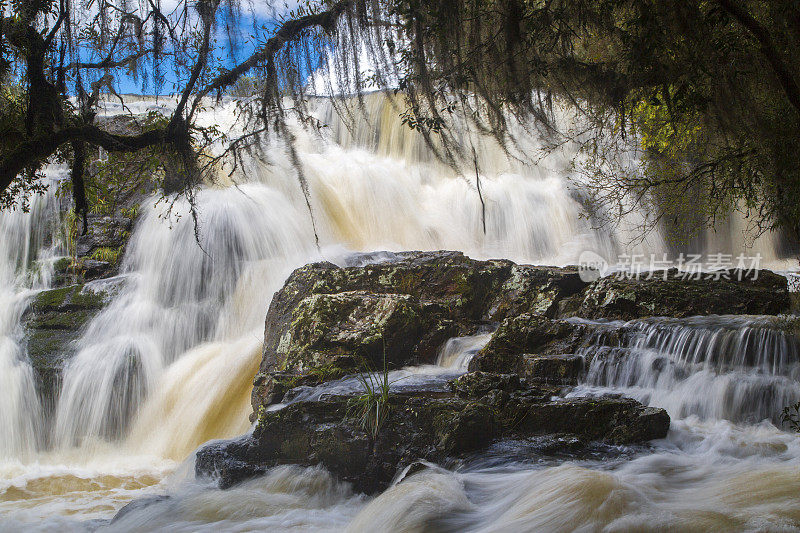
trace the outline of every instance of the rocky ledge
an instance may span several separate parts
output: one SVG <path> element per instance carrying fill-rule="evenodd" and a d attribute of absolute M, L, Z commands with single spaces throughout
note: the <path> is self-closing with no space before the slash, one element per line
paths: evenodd
<path fill-rule="evenodd" d="M 500 327 L 486 351 L 499 360 L 483 367 L 476 362 L 474 370 L 518 372 L 522 354 L 572 354 L 592 328 L 563 320 L 572 317 L 630 320 L 650 316 L 684 317 L 690 315 L 731 314 L 776 314 L 788 312 L 790 304 L 786 278 L 764 270 L 741 275 L 737 272 L 721 272 L 717 279 L 682 279 L 676 270 L 659 272 L 649 278 L 621 279 L 609 275 L 592 283 L 583 282 L 576 267 L 558 268 L 514 264 L 505 260 L 477 261 L 456 252 L 429 252 L 379 253 L 354 257 L 351 266 L 340 267 L 328 262 L 309 264 L 294 271 L 273 298 L 267 314 L 263 357 L 254 385 L 252 401 L 254 410 L 278 402 L 287 390 L 298 385 L 311 385 L 340 377 L 366 365 L 381 369 L 384 358 L 389 369 L 415 364 L 434 364 L 439 348 L 451 337 L 470 335 L 487 328 Z M 508 354 L 510 361 L 499 361 Z"/>
<path fill-rule="evenodd" d="M 87 284 L 75 284 L 39 292 L 34 297 L 23 317 L 25 326 L 27 350 L 31 364 L 38 376 L 37 382 L 41 399 L 46 411 L 50 410 L 53 406 L 64 363 L 72 356 L 75 350 L 74 344 L 89 321 L 93 317 L 108 303 L 116 288 L 113 284 L 85 283 Z"/>
<path fill-rule="evenodd" d="M 408 466 L 419 460 L 445 463 L 485 449 L 499 440 L 531 440 L 543 435 L 558 438 L 574 447 L 576 438 L 579 443 L 601 440 L 615 444 L 631 444 L 664 437 L 669 429 L 669 418 L 664 410 L 645 407 L 635 400 L 620 398 L 562 398 L 562 389 L 524 382 L 515 375 L 468 373 L 451 382 L 452 393 L 446 394 L 391 394 L 385 407 L 385 418 L 376 431 L 364 426 L 351 396 L 332 396 L 319 401 L 295 402 L 277 411 L 262 411 L 253 434 L 237 440 L 210 444 L 198 453 L 196 468 L 201 475 L 218 476 L 222 488 L 263 473 L 277 464 L 322 465 L 339 478 L 352 484 L 356 490 L 367 493 L 381 491 Z"/>
<path fill-rule="evenodd" d="M 777 314 L 790 310 L 786 279 L 765 270 L 742 276 L 735 272 L 700 280 L 683 279 L 673 270 L 649 278 L 622 280 L 607 276 L 592 283 L 583 282 L 576 269 L 518 265 L 506 260 L 476 261 L 456 252 L 408 252 L 361 255 L 342 268 L 331 263 L 314 263 L 296 270 L 274 297 L 267 313 L 263 357 L 252 394 L 254 432 L 238 439 L 210 444 L 197 452 L 196 473 L 219 477 L 222 486 L 229 486 L 279 464 L 321 465 L 368 494 L 385 488 L 403 469 L 420 459 L 442 463 L 457 461 L 502 441 L 534 442 L 543 438 L 580 447 L 599 441 L 614 444 L 635 444 L 666 436 L 670 424 L 666 412 L 623 397 L 581 398 L 569 394 L 590 363 L 581 348 L 590 343 L 618 344 L 623 327 L 608 327 L 608 319 L 721 314 Z M 468 363 L 470 372 L 450 381 L 447 388 L 393 390 L 381 399 L 358 392 L 317 394 L 312 402 L 297 393 L 366 369 L 396 369 L 404 366 L 435 363 L 439 351 L 448 338 L 492 331 L 490 342 Z M 367 399 L 380 415 L 380 423 L 364 421 L 362 406 Z M 553 453 L 553 446 L 545 446 L 541 453 Z"/>

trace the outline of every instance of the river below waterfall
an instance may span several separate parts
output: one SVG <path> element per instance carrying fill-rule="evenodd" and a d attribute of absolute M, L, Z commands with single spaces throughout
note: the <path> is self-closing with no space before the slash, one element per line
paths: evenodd
<path fill-rule="evenodd" d="M 113 298 L 87 325 L 64 369 L 52 414 L 45 417 L 27 354 L 22 315 L 36 293 L 51 286 L 52 262 L 66 252 L 53 227 L 62 224 L 53 192 L 36 200 L 30 213 L 2 213 L 0 221 L 0 531 L 639 531 L 800 530 L 800 437 L 777 426 L 781 407 L 800 400 L 800 344 L 766 317 L 715 317 L 609 322 L 608 328 L 625 328 L 622 344 L 610 345 L 601 337 L 588 341 L 580 355 L 594 356 L 586 378 L 573 395 L 623 394 L 668 411 L 673 420 L 668 437 L 643 447 L 601 446 L 574 455 L 540 456 L 521 442 L 503 442 L 451 469 L 432 466 L 373 498 L 357 494 L 322 469 L 285 466 L 224 491 L 194 476 L 193 450 L 208 440 L 233 437 L 248 432 L 252 381 L 260 362 L 266 310 L 272 295 L 293 269 L 316 259 L 350 265 L 353 250 L 455 249 L 477 258 L 501 257 L 534 264 L 574 264 L 585 250 L 610 256 L 621 252 L 663 253 L 668 249 L 657 232 L 633 247 L 624 227 L 601 232 L 580 216 L 579 196 L 566 180 L 573 154 L 567 146 L 533 167 L 510 163 L 499 148 L 480 144 L 487 209 L 485 234 L 473 180 L 430 162 L 418 142 L 380 98 L 366 101 L 375 126 L 345 129 L 323 105 L 318 114 L 331 125 L 328 139 L 298 134 L 298 146 L 308 182 L 321 246 L 316 248 L 314 231 L 289 158 L 277 149 L 268 164 L 254 156 L 240 173 L 235 187 L 207 187 L 197 195 L 200 225 L 197 233 L 184 204 L 177 203 L 172 217 L 164 217 L 164 204 L 144 205 L 127 248 Z M 488 334 L 451 340 L 441 347 L 439 364 L 392 372 L 393 387 L 440 386 L 461 372 Z M 295 400 L 359 386 L 346 378 L 319 388 L 295 391 Z M 755 244 L 773 268 L 785 268 L 767 235 Z M 231 121 L 231 104 L 208 114 L 208 121 Z M 112 523 L 120 507 L 138 500 Z M 738 253 L 742 242 L 725 251 Z"/>

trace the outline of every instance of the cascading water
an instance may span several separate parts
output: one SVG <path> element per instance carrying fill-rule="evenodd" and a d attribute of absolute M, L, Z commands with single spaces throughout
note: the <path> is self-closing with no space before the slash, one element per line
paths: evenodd
<path fill-rule="evenodd" d="M 779 416 L 783 408 L 800 400 L 800 340 L 793 334 L 780 328 L 788 325 L 779 319 L 733 316 L 715 316 L 684 319 L 654 319 L 622 325 L 621 346 L 601 347 L 594 345 L 584 350 L 586 356 L 592 359 L 587 381 L 591 385 L 615 388 L 645 402 L 665 407 L 673 418 L 682 418 L 694 415 L 706 420 L 725 420 L 755 423 L 768 418 L 779 424 Z"/>
<path fill-rule="evenodd" d="M 62 448 L 89 438 L 121 438 L 127 431 L 130 420 L 148 396 L 159 387 L 159 380 L 174 382 L 172 375 L 187 366 L 183 380 L 197 377 L 205 365 L 218 365 L 226 357 L 243 359 L 249 363 L 241 370 L 245 381 L 254 374 L 254 350 L 262 332 L 261 320 L 269 300 L 291 268 L 310 255 L 313 238 L 303 217 L 284 198 L 260 184 L 233 189 L 204 191 L 197 199 L 203 222 L 196 237 L 194 223 L 182 204 L 173 215 L 180 218 L 172 225 L 154 209 L 145 214 L 135 230 L 123 268 L 126 278 L 114 302 L 93 320 L 79 344 L 78 352 L 65 368 L 63 389 L 56 413 L 55 438 Z M 181 413 L 178 423 L 188 418 L 208 420 L 198 405 L 205 403 L 187 390 L 185 395 L 168 394 L 163 407 L 179 413 L 185 401 L 197 411 Z M 205 390 L 206 402 L 224 404 L 218 400 L 226 395 L 224 386 L 217 396 L 206 395 L 217 386 L 215 373 L 205 376 L 209 383 L 196 383 L 197 390 Z M 191 439 L 187 447 L 177 451 L 184 456 L 203 440 Z M 158 430 L 174 435 L 178 427 L 166 424 Z M 243 346 L 235 340 L 248 335 L 250 340 Z M 162 413 L 149 416 L 152 424 Z M 202 342 L 217 342 L 197 348 Z M 163 412 L 165 421 L 173 416 Z M 231 370 L 239 365 L 231 360 Z"/>
<path fill-rule="evenodd" d="M 47 194 L 33 198 L 28 213 L 18 209 L 0 213 L 0 428 L 0 459 L 29 454 L 37 448 L 42 436 L 40 403 L 37 393 L 34 372 L 27 358 L 24 334 L 21 319 L 33 295 L 50 284 L 53 260 L 61 249 L 56 229 L 61 224 L 54 191 L 56 184 L 52 181 Z"/>
<path fill-rule="evenodd" d="M 237 187 L 207 187 L 197 196 L 198 233 L 183 203 L 165 220 L 163 206 L 143 205 L 118 278 L 112 281 L 115 298 L 88 326 L 65 369 L 52 432 L 54 448 L 28 458 L 41 434 L 32 370 L 25 364 L 20 323 L 28 289 L 47 286 L 46 274 L 37 282 L 22 275 L 43 245 L 35 234 L 40 223 L 2 221 L 2 296 L 20 304 L 3 307 L 1 366 L 0 380 L 13 380 L 17 389 L 2 388 L 1 423 L 15 431 L 0 435 L 0 452 L 14 459 L 0 469 L 0 505 L 10 529 L 31 526 L 46 517 L 43 528 L 84 529 L 85 520 L 111 517 L 127 500 L 167 490 L 172 497 L 128 512 L 111 531 L 257 529 L 281 526 L 316 530 L 367 529 L 377 521 L 395 529 L 481 530 L 594 529 L 768 527 L 800 520 L 795 494 L 800 490 L 799 439 L 762 420 L 799 395 L 796 339 L 754 319 L 722 318 L 644 321 L 625 325 L 624 344 L 610 346 L 603 339 L 591 340 L 585 349 L 592 362 L 584 393 L 623 392 L 668 409 L 674 420 L 669 438 L 630 461 L 481 465 L 459 472 L 435 470 L 412 477 L 369 502 L 317 469 L 281 468 L 228 492 L 217 490 L 182 474 L 192 466 L 178 464 L 203 442 L 246 432 L 252 379 L 260 360 L 264 317 L 270 298 L 293 268 L 319 258 L 345 264 L 352 250 L 458 249 L 475 258 L 504 257 L 526 263 L 573 264 L 588 249 L 610 258 L 623 250 L 662 254 L 667 248 L 657 232 L 633 248 L 626 246 L 642 219 L 635 216 L 615 230 L 599 231 L 581 216 L 580 192 L 566 180 L 576 153 L 566 144 L 534 166 L 511 160 L 492 142 L 474 138 L 486 208 L 485 235 L 473 172 L 463 175 L 436 162 L 417 135 L 403 125 L 381 94 L 366 98 L 367 117 L 348 129 L 323 101 L 316 112 L 329 125 L 323 138 L 298 129 L 296 145 L 308 184 L 321 248 L 316 248 L 312 224 L 291 162 L 280 147 L 267 150 L 270 164 L 249 156 L 234 176 Z M 439 365 L 393 371 L 394 387 L 428 386 L 460 372 L 489 335 L 452 340 L 441 349 Z M 233 122 L 233 102 L 207 111 L 202 120 L 227 126 Z M 744 496 L 759 475 L 778 480 L 782 488 L 761 487 L 758 504 Z M 523 150 L 535 151 L 538 139 L 525 134 Z M 30 243 L 24 256 L 17 256 L 20 242 Z M 345 380 L 325 387 L 358 386 Z"/>
<path fill-rule="evenodd" d="M 449 339 L 441 349 L 437 359 L 437 365 L 445 368 L 466 371 L 469 363 L 473 356 L 488 343 L 491 337 L 491 333 L 482 333 L 484 334 Z"/>
<path fill-rule="evenodd" d="M 197 199 L 200 226 L 198 236 L 186 205 L 177 205 L 170 225 L 158 208 L 145 209 L 125 256 L 120 292 L 111 305 L 92 321 L 64 372 L 62 393 L 56 410 L 54 440 L 62 448 L 99 439 L 119 439 L 126 436 L 136 412 L 159 387 L 190 360 L 204 361 L 203 350 L 218 354 L 226 348 L 199 347 L 206 342 L 233 342 L 247 335 L 251 342 L 241 351 L 238 367 L 253 370 L 253 339 L 261 338 L 261 321 L 270 296 L 291 269 L 317 256 L 309 216 L 295 179 L 296 170 L 280 149 L 270 153 L 273 165 L 266 166 L 256 158 L 246 159 L 238 187 L 204 189 Z M 324 104 L 318 114 L 329 121 L 340 144 L 323 143 L 308 132 L 298 131 L 298 148 L 309 187 L 321 243 L 357 249 L 460 249 L 478 257 L 505 256 L 533 262 L 574 262 L 583 249 L 613 250 L 614 236 L 594 231 L 579 216 L 580 209 L 559 174 L 568 166 L 569 154 L 553 154 L 551 160 L 556 169 L 501 165 L 500 148 L 482 141 L 478 153 L 492 173 L 485 179 L 484 192 L 487 203 L 487 235 L 482 235 L 477 193 L 472 184 L 436 162 L 418 138 L 407 134 L 396 135 L 400 122 L 391 123 L 388 101 L 375 95 L 369 99 L 371 114 L 380 119 L 387 134 L 375 133 L 366 121 L 348 140 L 345 128 Z M 182 456 L 215 432 L 198 431 L 198 439 L 188 439 L 184 446 L 162 445 L 174 456 Z M 356 146 L 366 132 L 372 132 L 380 156 Z M 159 410 L 166 418 L 191 416 L 192 412 L 167 404 Z M 214 111 L 208 121 L 232 121 L 233 104 Z M 166 402 L 180 402 L 166 391 L 154 395 Z M 206 354 L 209 364 L 220 359 Z M 175 428 L 163 427 L 168 436 Z"/>

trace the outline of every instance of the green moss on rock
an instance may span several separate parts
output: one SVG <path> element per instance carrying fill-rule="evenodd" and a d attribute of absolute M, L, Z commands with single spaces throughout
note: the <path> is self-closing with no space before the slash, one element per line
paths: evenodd
<path fill-rule="evenodd" d="M 52 397 L 64 363 L 74 352 L 74 343 L 90 319 L 108 302 L 110 295 L 106 292 L 95 292 L 80 284 L 40 292 L 35 296 L 23 318 L 26 333 L 27 351 L 33 367 L 39 376 L 40 390 L 46 399 Z"/>
<path fill-rule="evenodd" d="M 390 395 L 386 421 L 375 435 L 368 434 L 349 410 L 349 396 L 331 397 L 321 401 L 292 403 L 278 411 L 261 411 L 257 427 L 251 436 L 225 443 L 215 443 L 199 450 L 195 469 L 199 475 L 218 474 L 223 486 L 229 486 L 278 464 L 321 465 L 343 480 L 354 484 L 356 490 L 372 493 L 382 490 L 407 466 L 419 460 L 441 462 L 479 452 L 501 439 L 519 440 L 554 434 L 571 436 L 560 440 L 571 444 L 600 440 L 618 444 L 627 444 L 665 437 L 669 426 L 669 418 L 663 410 L 647 408 L 634 400 L 614 398 L 590 399 L 586 398 L 552 399 L 560 389 L 526 385 L 515 376 L 478 373 L 464 375 L 452 384 L 454 394 L 445 396 L 417 393 Z"/>

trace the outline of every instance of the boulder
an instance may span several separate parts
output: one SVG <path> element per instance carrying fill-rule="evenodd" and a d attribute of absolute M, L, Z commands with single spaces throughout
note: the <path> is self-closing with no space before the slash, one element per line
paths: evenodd
<path fill-rule="evenodd" d="M 372 294 L 362 291 L 349 291 L 335 294 L 314 294 L 299 301 L 292 314 L 292 321 L 279 340 L 276 350 L 279 372 L 290 368 L 300 373 L 332 365 L 352 369 L 363 363 L 372 368 L 383 368 L 383 357 L 394 366 L 409 364 L 414 353 L 407 348 L 419 342 L 422 329 L 422 309 L 414 298 L 401 294 Z"/>
<path fill-rule="evenodd" d="M 298 384 L 314 385 L 367 366 L 382 368 L 384 353 L 388 369 L 410 364 L 431 364 L 447 338 L 472 334 L 499 323 L 499 327 L 489 343 L 471 363 L 470 369 L 506 373 L 559 382 L 574 382 L 579 364 L 575 359 L 544 359 L 540 357 L 575 354 L 601 334 L 611 347 L 615 345 L 615 326 L 566 318 L 627 320 L 651 316 L 681 317 L 710 314 L 777 314 L 790 309 L 786 279 L 765 270 L 743 274 L 733 270 L 692 280 L 674 270 L 628 280 L 608 275 L 590 284 L 582 281 L 576 267 L 563 268 L 516 265 L 507 260 L 475 261 L 458 252 L 440 251 L 436 252 L 380 252 L 353 256 L 343 268 L 326 262 L 307 265 L 294 271 L 272 300 L 267 314 L 263 356 L 252 394 L 254 413 L 263 405 L 279 402 L 284 392 Z"/>
<path fill-rule="evenodd" d="M 27 352 L 33 368 L 38 376 L 39 389 L 45 405 L 49 405 L 54 399 L 56 389 L 64 363 L 74 351 L 73 344 L 87 323 L 108 301 L 111 296 L 107 290 L 94 290 L 91 285 L 78 284 L 39 292 L 34 298 L 23 317 L 26 332 Z"/>
<path fill-rule="evenodd" d="M 295 270 L 273 298 L 266 319 L 263 359 L 254 383 L 252 401 L 255 413 L 261 406 L 279 401 L 283 393 L 295 383 L 318 383 L 320 374 L 334 378 L 359 367 L 364 360 L 374 368 L 382 368 L 384 347 L 387 367 L 395 368 L 408 364 L 429 364 L 435 362 L 439 348 L 451 337 L 470 335 L 503 318 L 524 311 L 537 314 L 555 314 L 561 300 L 574 295 L 585 286 L 574 269 L 517 265 L 505 260 L 481 261 L 471 259 L 458 252 L 441 251 L 363 254 L 350 257 L 350 266 L 339 267 L 327 262 L 310 264 Z"/>
<path fill-rule="evenodd" d="M 522 265 L 512 265 L 509 276 L 500 288 L 493 302 L 489 312 L 489 318 L 495 321 L 525 313 L 551 317 L 557 316 L 561 311 L 562 302 L 568 301 L 570 297 L 580 293 L 588 285 L 580 277 L 577 267 L 567 267 L 563 268 Z"/>
<path fill-rule="evenodd" d="M 601 441 L 617 444 L 634 444 L 665 436 L 669 427 L 669 417 L 664 410 L 645 407 L 635 400 L 620 398 L 573 398 L 553 397 L 561 392 L 558 388 L 533 386 L 520 380 L 515 376 L 474 373 L 465 375 L 452 383 L 453 394 L 428 395 L 423 392 L 390 395 L 384 410 L 383 424 L 375 431 L 364 427 L 353 409 L 354 397 L 328 397 L 320 401 L 295 402 L 277 411 L 261 410 L 254 433 L 235 440 L 212 443 L 197 451 L 196 472 L 202 476 L 217 476 L 223 488 L 260 474 L 278 464 L 321 465 L 342 480 L 352 483 L 357 491 L 368 493 L 381 491 L 408 466 L 420 460 L 440 463 L 465 457 L 504 439 L 521 440 L 555 434 L 567 437 L 565 443 L 577 439 L 582 443 Z"/>
<path fill-rule="evenodd" d="M 599 325 L 567 320 L 556 320 L 541 316 L 524 313 L 504 320 L 495 332 L 487 345 L 471 360 L 468 368 L 472 371 L 482 371 L 506 373 L 515 373 L 527 377 L 544 377 L 545 360 L 536 360 L 536 356 L 556 356 L 564 354 L 574 354 L 604 329 Z M 566 368 L 559 369 L 554 360 L 547 368 L 557 372 L 552 377 L 558 379 L 565 372 L 564 376 L 574 373 Z M 576 364 L 560 361 L 568 366 Z"/>
<path fill-rule="evenodd" d="M 583 292 L 581 305 L 569 314 L 586 318 L 602 318 L 627 320 L 652 316 L 664 316 L 680 318 L 698 315 L 723 314 L 761 314 L 773 315 L 790 312 L 791 305 L 786 278 L 767 270 L 744 272 L 736 270 L 722 271 L 712 274 L 705 273 L 698 279 L 674 269 L 656 272 L 651 275 L 643 274 L 637 278 L 610 276 L 599 279 Z"/>

